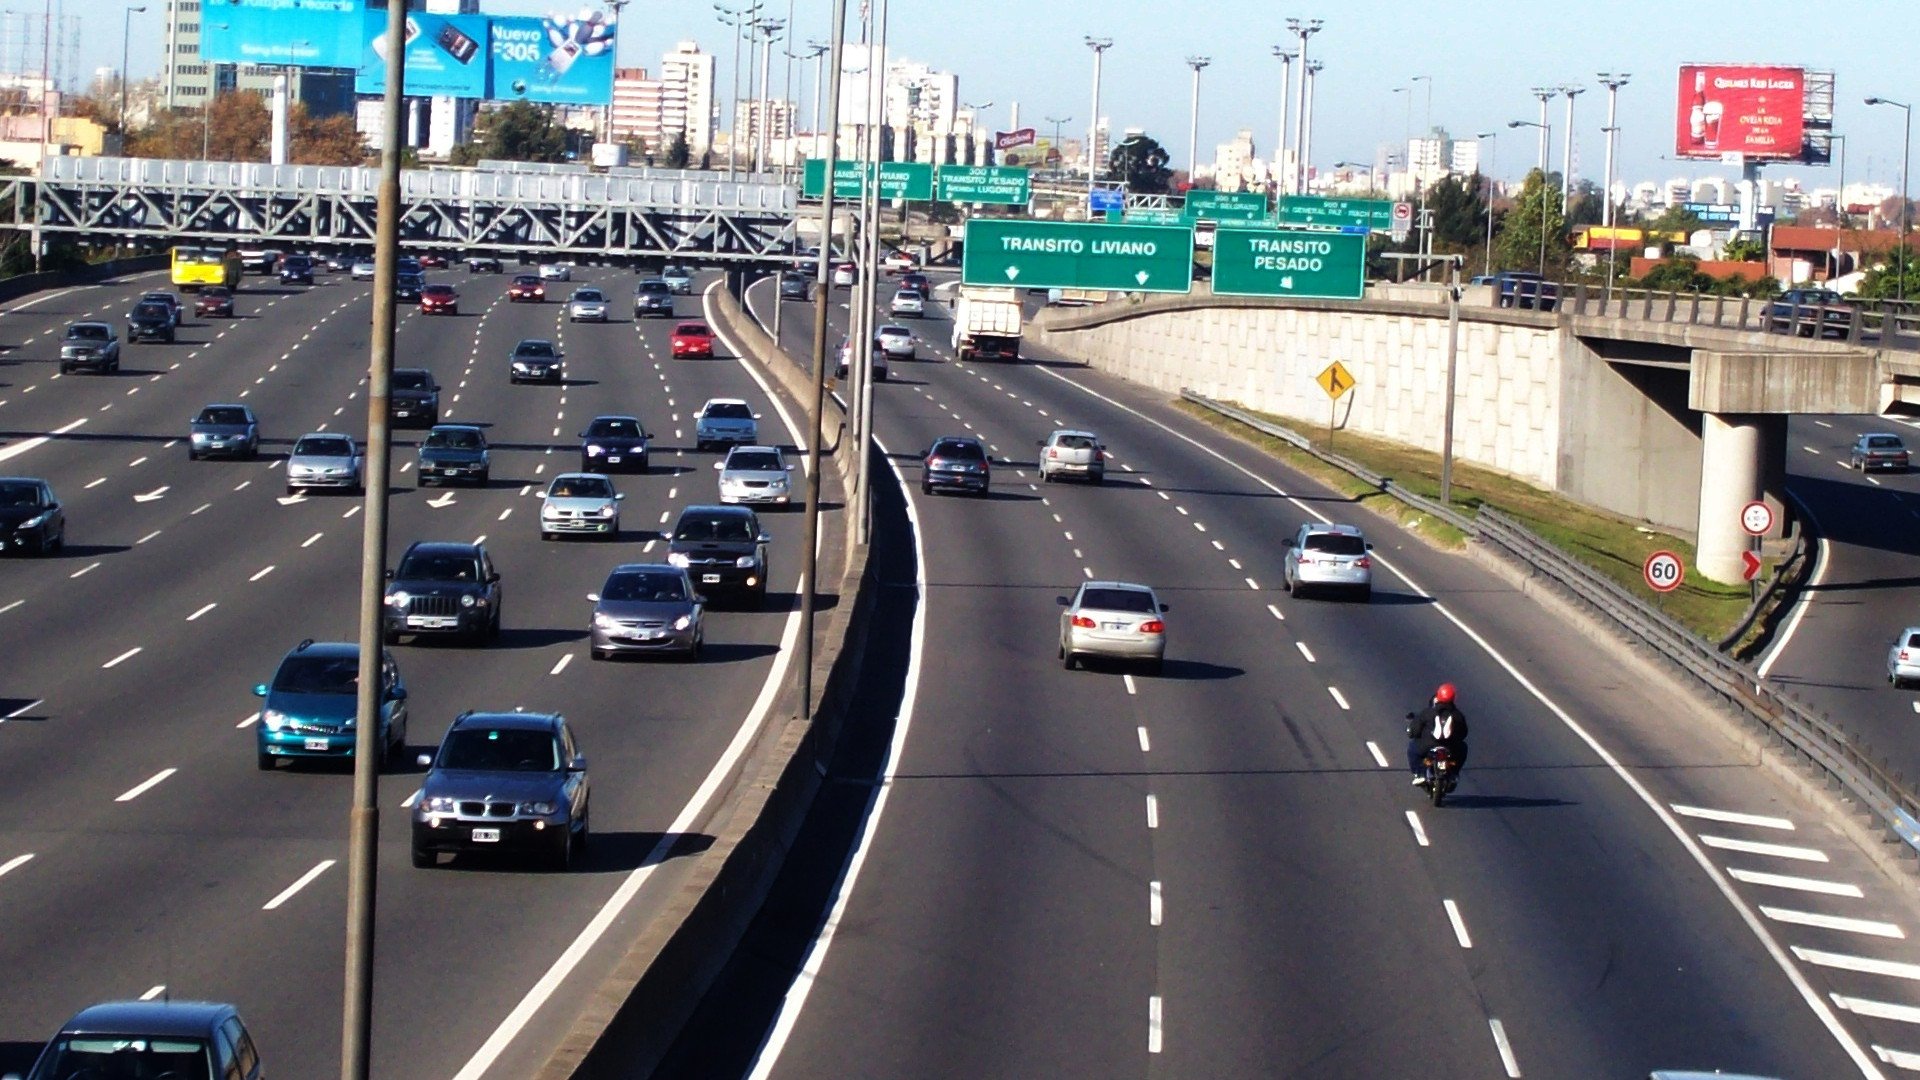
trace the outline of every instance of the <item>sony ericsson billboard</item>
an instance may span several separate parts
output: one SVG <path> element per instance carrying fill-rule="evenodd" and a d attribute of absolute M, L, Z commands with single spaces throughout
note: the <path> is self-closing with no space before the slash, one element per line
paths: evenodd
<path fill-rule="evenodd" d="M 543 16 L 446 15 L 409 11 L 405 21 L 406 92 L 413 95 L 521 100 L 539 103 L 604 106 L 610 104 L 615 60 L 616 29 L 614 15 L 583 9 L 575 14 L 556 12 Z M 207 0 L 204 10 L 202 54 L 211 62 L 344 69 L 356 72 L 355 93 L 374 95 L 384 93 L 387 52 L 386 9 L 358 0 Z"/>

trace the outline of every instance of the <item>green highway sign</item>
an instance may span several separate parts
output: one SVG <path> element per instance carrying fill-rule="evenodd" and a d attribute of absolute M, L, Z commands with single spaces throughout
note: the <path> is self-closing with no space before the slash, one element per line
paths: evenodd
<path fill-rule="evenodd" d="M 1074 223 L 1023 219 L 973 218 L 966 223 L 962 278 L 963 285 L 1045 288 L 1080 288 L 1131 291 L 1184 293 L 1191 289 L 1193 262 L 1193 233 L 1190 227 L 1104 223 Z"/>
<path fill-rule="evenodd" d="M 1256 220 L 1266 217 L 1268 212 L 1266 195 L 1260 192 L 1223 192 L 1204 189 L 1193 189 L 1187 193 L 1183 208 L 1186 219 L 1190 221 L 1201 219 L 1220 221 Z"/>
<path fill-rule="evenodd" d="M 1179 226 L 1189 224 L 1180 210 L 1142 208 L 1125 210 L 1121 220 L 1130 224 L 1168 225 Z"/>
<path fill-rule="evenodd" d="M 1393 202 L 1386 200 L 1329 198 L 1321 196 L 1292 195 L 1280 197 L 1276 218 L 1284 225 L 1359 226 L 1381 231 L 1392 229 Z"/>
<path fill-rule="evenodd" d="M 1030 201 L 1030 170 L 1024 167 L 993 166 L 942 165 L 937 170 L 936 181 L 937 199 L 949 202 L 1018 205 Z"/>
<path fill-rule="evenodd" d="M 1217 229 L 1214 241 L 1212 289 L 1215 295 L 1307 297 L 1358 300 L 1364 296 L 1367 235 L 1289 229 L 1249 228 L 1224 224 Z"/>
<path fill-rule="evenodd" d="M 933 165 L 926 163 L 904 162 L 883 162 L 880 166 L 880 197 L 888 200 L 931 201 L 933 197 Z M 872 174 L 872 164 L 849 160 L 835 160 L 834 196 L 836 200 L 857 198 L 863 194 L 862 176 Z M 816 158 L 806 160 L 803 172 L 803 197 L 818 198 L 824 194 L 825 160 Z"/>

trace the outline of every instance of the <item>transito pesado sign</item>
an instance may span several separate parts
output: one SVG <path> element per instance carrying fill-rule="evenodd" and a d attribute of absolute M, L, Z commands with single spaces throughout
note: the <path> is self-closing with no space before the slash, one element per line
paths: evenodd
<path fill-rule="evenodd" d="M 1223 192 L 1204 189 L 1193 189 L 1187 193 L 1183 206 L 1184 215 L 1190 221 L 1204 219 L 1218 222 L 1258 220 L 1268 215 L 1266 194 L 1259 192 Z"/>
<path fill-rule="evenodd" d="M 1188 292 L 1191 286 L 1193 263 L 1193 233 L 1189 227 L 1102 223 L 1074 223 L 1019 219 L 973 218 L 966 223 L 962 279 L 964 285 L 1043 288 L 1078 288 L 1152 292 Z"/>
<path fill-rule="evenodd" d="M 936 198 L 946 202 L 1017 205 L 1030 201 L 1030 170 L 1022 167 L 996 166 L 978 166 L 947 164 L 938 166 L 936 177 Z"/>
<path fill-rule="evenodd" d="M 883 162 L 880 166 L 880 197 L 888 200 L 931 201 L 933 197 L 933 166 L 927 163 L 905 162 Z M 835 160 L 835 200 L 857 198 L 863 194 L 862 175 L 872 175 L 872 164 L 851 160 Z M 803 197 L 820 198 L 825 190 L 825 159 L 807 159 L 803 172 Z"/>
<path fill-rule="evenodd" d="M 1359 300 L 1364 294 L 1367 235 L 1290 229 L 1248 228 L 1222 224 L 1215 232 L 1213 259 L 1213 291 L 1215 295 L 1281 296 Z"/>
<path fill-rule="evenodd" d="M 1280 198 L 1275 217 L 1282 225 L 1359 226 L 1384 231 L 1392 228 L 1394 203 L 1388 200 L 1331 198 L 1322 196 L 1291 195 Z"/>

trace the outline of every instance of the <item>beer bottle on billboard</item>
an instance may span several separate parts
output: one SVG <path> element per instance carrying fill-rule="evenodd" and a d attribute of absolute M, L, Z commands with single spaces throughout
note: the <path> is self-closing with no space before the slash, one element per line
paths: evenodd
<path fill-rule="evenodd" d="M 1698 148 L 1705 140 L 1706 132 L 1706 84 L 1705 71 L 1696 69 L 1693 94 L 1688 116 L 1689 144 Z"/>

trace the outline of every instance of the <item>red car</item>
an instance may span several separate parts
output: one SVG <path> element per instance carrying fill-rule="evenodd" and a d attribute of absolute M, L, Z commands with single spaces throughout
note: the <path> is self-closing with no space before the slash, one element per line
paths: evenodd
<path fill-rule="evenodd" d="M 213 317 L 232 318 L 234 314 L 232 293 L 224 286 L 209 286 L 202 289 L 195 302 L 195 315 L 202 317 Z"/>
<path fill-rule="evenodd" d="M 515 277 L 507 291 L 507 296 L 510 302 L 545 302 L 545 288 L 540 279 L 533 275 L 521 275 Z"/>
<path fill-rule="evenodd" d="M 671 346 L 672 356 L 676 358 L 713 358 L 713 336 L 711 331 L 704 323 L 690 322 L 677 324 L 671 336 Z"/>
<path fill-rule="evenodd" d="M 448 259 L 444 254 L 430 252 L 421 254 L 418 258 L 422 267 L 429 268 L 445 268 L 449 265 Z"/>
<path fill-rule="evenodd" d="M 458 315 L 458 294 L 452 285 L 437 283 L 425 286 L 421 292 L 420 308 L 423 315 L 434 314 Z"/>

